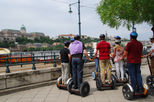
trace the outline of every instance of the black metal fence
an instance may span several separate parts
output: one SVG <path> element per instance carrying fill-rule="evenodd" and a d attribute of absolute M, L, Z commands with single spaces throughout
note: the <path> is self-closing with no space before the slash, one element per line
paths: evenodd
<path fill-rule="evenodd" d="M 18 53 L 14 54 L 16 53 L 11 53 L 8 55 L 1 55 L 0 58 L 0 67 L 6 67 L 6 73 L 10 73 L 10 68 L 8 67 L 13 66 L 21 65 L 20 66 L 22 67 L 24 65 L 32 64 L 32 70 L 36 70 L 36 68 L 35 64 L 42 63 L 46 64 L 48 63 L 52 63 L 54 68 L 55 67 L 58 65 L 56 64 L 60 62 L 59 56 L 59 52 L 55 52 L 49 51 L 47 52 L 30 52 L 25 54 L 24 52 Z M 89 53 L 89 57 L 90 55 L 92 58 L 93 53 L 91 50 Z M 88 61 L 85 56 L 83 58 L 85 61 L 86 62 Z"/>

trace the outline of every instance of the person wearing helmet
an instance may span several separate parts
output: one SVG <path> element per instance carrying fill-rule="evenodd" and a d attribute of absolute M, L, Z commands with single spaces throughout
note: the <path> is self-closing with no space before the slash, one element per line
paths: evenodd
<path fill-rule="evenodd" d="M 65 41 L 64 44 L 64 48 L 60 50 L 60 56 L 62 68 L 61 67 L 62 77 L 62 84 L 66 84 L 66 82 L 68 79 L 70 75 L 70 64 L 69 64 L 71 57 L 70 52 L 68 48 L 70 43 L 69 41 Z"/>
<path fill-rule="evenodd" d="M 105 35 L 103 34 L 100 35 L 100 39 L 101 41 L 97 44 L 96 49 L 96 51 L 94 55 L 94 58 L 92 59 L 95 59 L 97 55 L 97 54 L 99 50 L 99 62 L 100 66 L 101 76 L 102 83 L 104 86 L 105 82 L 105 70 L 107 72 L 108 80 L 108 84 L 111 84 L 112 83 L 111 76 L 110 60 L 110 55 L 109 57 L 110 53 L 110 50 L 111 48 L 109 43 L 105 41 Z"/>
<path fill-rule="evenodd" d="M 72 71 L 72 77 L 74 86 L 72 87 L 75 89 L 80 89 L 80 86 L 82 82 L 83 72 L 83 65 L 84 63 L 82 59 L 84 53 L 85 55 L 88 59 L 89 60 L 91 60 L 88 55 L 87 51 L 85 49 L 83 44 L 80 40 L 80 36 L 78 35 L 77 34 L 74 38 L 74 42 L 71 43 L 69 47 L 70 52 L 72 60 L 71 59 Z"/>
<path fill-rule="evenodd" d="M 153 35 L 150 39 L 150 40 L 152 44 L 151 50 L 147 55 L 143 56 L 146 57 L 150 56 L 151 60 L 151 71 L 153 76 L 154 74 L 154 37 Z"/>
<path fill-rule="evenodd" d="M 127 57 L 127 64 L 129 75 L 130 75 L 131 85 L 136 93 L 141 93 L 145 90 L 143 90 L 142 79 L 140 67 L 141 65 L 141 59 L 143 46 L 142 43 L 137 40 L 138 34 L 135 32 L 131 32 L 130 35 L 130 42 L 127 43 L 123 56 L 120 58 L 123 59 L 125 57 Z M 137 89 L 138 87 L 138 91 Z"/>
<path fill-rule="evenodd" d="M 122 46 L 119 44 L 121 44 L 121 40 L 119 39 L 122 39 L 118 36 L 116 36 L 115 39 L 115 44 L 116 44 L 114 48 L 113 49 L 113 55 L 112 56 L 114 59 L 116 71 L 116 74 L 119 82 L 122 81 L 124 81 L 124 73 L 123 64 L 123 60 L 119 59 L 122 57 L 124 50 Z"/>

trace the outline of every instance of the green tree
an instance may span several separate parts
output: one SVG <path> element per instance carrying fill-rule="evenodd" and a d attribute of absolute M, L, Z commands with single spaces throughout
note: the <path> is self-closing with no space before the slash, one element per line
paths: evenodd
<path fill-rule="evenodd" d="M 109 25 L 111 27 L 115 28 L 119 28 L 119 26 L 126 26 L 129 30 L 131 26 L 132 27 L 134 28 L 134 24 L 139 24 L 143 22 L 146 22 L 151 25 L 154 25 L 154 0 L 102 0 L 97 8 L 97 11 L 100 16 L 102 23 L 105 24 Z M 154 33 L 154 27 L 153 29 L 153 35 Z"/>

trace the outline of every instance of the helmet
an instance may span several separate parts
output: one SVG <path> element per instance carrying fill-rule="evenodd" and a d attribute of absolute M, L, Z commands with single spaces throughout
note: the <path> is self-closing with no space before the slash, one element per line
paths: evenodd
<path fill-rule="evenodd" d="M 74 40 L 74 38 L 71 38 L 70 41 L 73 42 Z"/>
<path fill-rule="evenodd" d="M 75 40 L 79 40 L 80 38 L 79 34 L 78 36 L 77 34 L 74 38 Z"/>
<path fill-rule="evenodd" d="M 65 41 L 64 44 L 64 45 L 68 47 L 70 43 L 69 41 Z"/>
<path fill-rule="evenodd" d="M 137 37 L 139 35 L 135 32 L 131 32 L 130 35 L 131 36 Z"/>
<path fill-rule="evenodd" d="M 105 38 L 105 35 L 104 34 L 100 34 L 99 38 L 100 37 L 101 38 Z"/>
<path fill-rule="evenodd" d="M 113 38 L 117 39 L 121 39 L 121 37 L 120 36 L 116 36 Z"/>

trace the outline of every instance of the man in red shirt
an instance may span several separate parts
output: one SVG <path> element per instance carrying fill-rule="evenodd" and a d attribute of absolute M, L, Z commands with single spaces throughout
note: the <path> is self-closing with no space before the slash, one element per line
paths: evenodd
<path fill-rule="evenodd" d="M 134 90 L 134 92 L 143 92 L 142 78 L 141 73 L 140 67 L 141 65 L 141 59 L 143 46 L 141 42 L 137 41 L 137 36 L 139 35 L 135 32 L 132 32 L 130 35 L 130 42 L 128 42 L 126 46 L 125 51 L 121 59 L 122 59 L 127 56 L 127 64 L 130 77 L 131 81 L 131 84 Z M 138 90 L 136 89 L 138 86 Z"/>
<path fill-rule="evenodd" d="M 96 48 L 95 57 L 97 56 L 98 50 L 99 52 L 99 60 L 100 66 L 101 76 L 102 84 L 105 84 L 105 70 L 107 73 L 109 82 L 107 83 L 111 84 L 112 83 L 111 76 L 110 60 L 110 55 L 109 57 L 110 51 L 111 48 L 109 43 L 105 41 L 105 35 L 103 34 L 100 35 L 100 39 L 101 41 L 97 44 Z"/>

